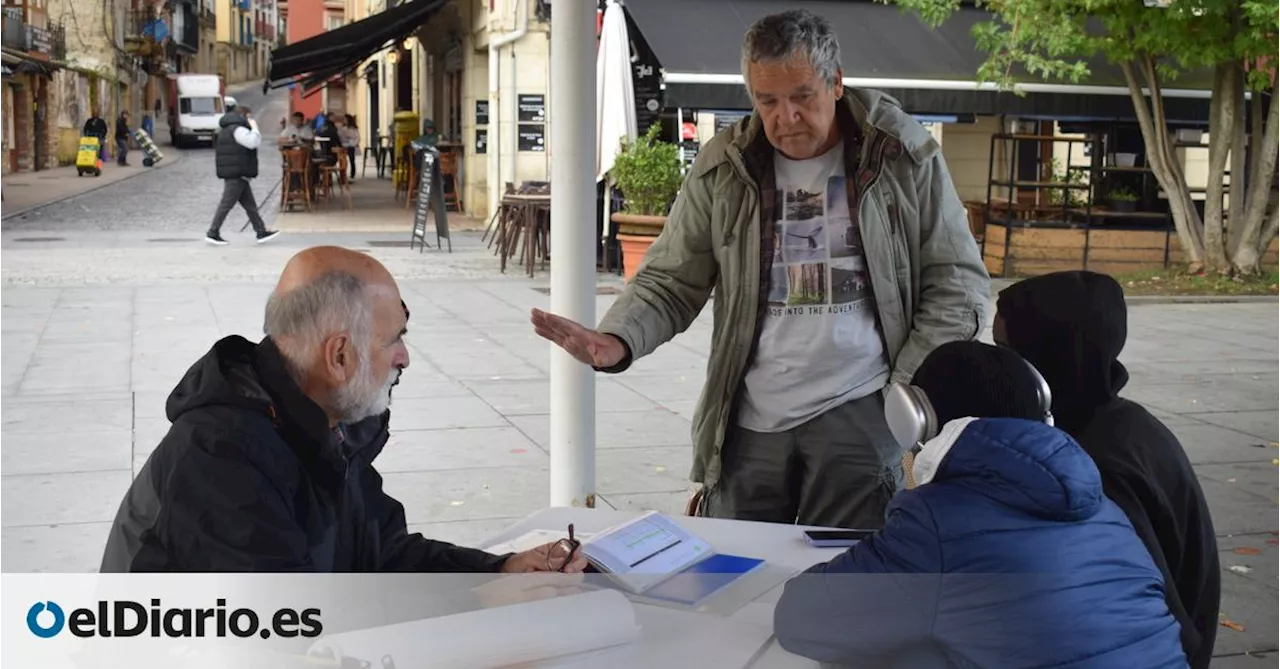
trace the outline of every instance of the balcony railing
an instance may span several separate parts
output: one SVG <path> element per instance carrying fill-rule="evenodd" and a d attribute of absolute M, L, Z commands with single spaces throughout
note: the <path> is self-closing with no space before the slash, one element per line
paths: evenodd
<path fill-rule="evenodd" d="M 50 55 L 54 60 L 65 61 L 67 56 L 66 49 L 66 32 L 64 24 L 55 24 L 50 27 L 49 31 L 51 35 L 52 47 Z"/>
<path fill-rule="evenodd" d="M 153 8 L 127 10 L 125 18 L 125 32 L 127 38 L 138 39 L 148 39 L 159 42 L 167 35 L 167 27 L 157 15 Z"/>
<path fill-rule="evenodd" d="M 4 47 L 22 51 L 27 51 L 27 38 L 26 25 L 23 21 L 22 7 L 4 7 L 3 12 L 3 21 L 2 42 Z"/>

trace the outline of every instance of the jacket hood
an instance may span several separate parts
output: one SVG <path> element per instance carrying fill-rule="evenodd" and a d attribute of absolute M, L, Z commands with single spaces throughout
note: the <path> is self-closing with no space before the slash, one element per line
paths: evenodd
<path fill-rule="evenodd" d="M 183 414 L 196 410 L 220 405 L 253 409 L 269 415 L 272 402 L 268 393 L 258 381 L 255 366 L 257 345 L 240 336 L 231 336 L 218 341 L 207 354 L 191 366 L 166 401 L 166 416 L 172 422 L 176 422 Z"/>
<path fill-rule="evenodd" d="M 325 461 L 331 469 L 341 469 L 347 459 L 344 449 L 356 465 L 369 464 L 379 455 L 387 440 L 390 411 L 368 418 L 352 425 L 343 425 L 339 433 L 348 446 L 341 446 L 322 409 L 305 395 L 292 380 L 274 343 L 268 338 L 258 345 L 240 336 L 229 336 L 217 342 L 209 352 L 192 366 L 170 395 L 166 404 L 166 415 L 174 423 L 185 413 L 218 406 L 235 407 L 259 412 L 270 418 L 285 439 L 307 461 Z"/>
<path fill-rule="evenodd" d="M 1078 521 L 1091 517 L 1101 510 L 1104 498 L 1100 474 L 1092 459 L 1069 435 L 1047 424 L 1022 419 L 1000 418 L 962 418 L 948 423 L 935 438 L 926 443 L 916 457 L 932 463 L 935 468 L 931 481 L 964 485 L 1004 506 L 1038 517 L 1056 521 Z"/>
<path fill-rule="evenodd" d="M 1052 388 L 1054 415 L 1060 426 L 1072 431 L 1097 410 L 1115 399 L 1128 380 L 1127 370 L 1118 359 L 1127 338 L 1127 311 L 1122 287 L 1110 276 L 1086 271 L 1073 271 L 1049 274 L 1021 281 L 1000 292 L 997 305 L 998 316 L 1003 322 L 1006 343 L 1035 366 Z"/>
<path fill-rule="evenodd" d="M 238 112 L 229 112 L 223 114 L 219 122 L 221 127 L 225 127 L 235 125 L 242 126 L 248 128 L 249 124 L 247 118 Z"/>

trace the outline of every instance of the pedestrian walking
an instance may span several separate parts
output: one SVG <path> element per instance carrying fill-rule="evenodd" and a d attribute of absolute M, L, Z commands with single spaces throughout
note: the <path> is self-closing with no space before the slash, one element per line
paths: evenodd
<path fill-rule="evenodd" d="M 128 126 L 129 118 L 129 111 L 122 111 L 116 123 L 115 137 L 117 152 L 117 163 L 121 166 L 127 166 L 128 142 L 131 133 Z"/>
<path fill-rule="evenodd" d="M 206 236 L 207 243 L 225 246 L 228 242 L 221 237 L 220 230 L 228 214 L 237 202 L 244 208 L 255 230 L 258 243 L 263 243 L 277 236 L 280 232 L 268 230 L 259 212 L 251 187 L 251 180 L 258 175 L 258 149 L 261 143 L 261 134 L 248 106 L 240 106 L 232 113 L 224 114 L 220 122 L 221 128 L 215 142 L 215 161 L 217 177 L 224 180 L 224 192 Z"/>
<path fill-rule="evenodd" d="M 91 116 L 86 121 L 83 128 L 83 136 L 90 137 L 96 137 L 99 141 L 99 159 L 106 160 L 106 141 L 108 134 L 108 127 L 107 123 L 100 115 L 99 111 L 96 107 L 91 110 Z"/>

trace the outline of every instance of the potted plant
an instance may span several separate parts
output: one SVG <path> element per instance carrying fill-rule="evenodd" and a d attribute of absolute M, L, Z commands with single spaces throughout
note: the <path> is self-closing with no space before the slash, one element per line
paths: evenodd
<path fill-rule="evenodd" d="M 613 214 L 610 219 L 619 224 L 618 240 L 622 249 L 625 280 L 630 280 L 653 242 L 662 231 L 669 208 L 680 188 L 682 179 L 678 145 L 658 140 L 659 125 L 653 124 L 645 135 L 632 142 L 623 140 L 622 149 L 615 159 L 610 175 L 625 199 L 623 211 Z"/>
<path fill-rule="evenodd" d="M 1139 198 L 1136 194 L 1121 185 L 1120 187 L 1112 188 L 1108 196 L 1108 203 L 1110 208 L 1114 211 L 1127 213 L 1134 212 Z"/>

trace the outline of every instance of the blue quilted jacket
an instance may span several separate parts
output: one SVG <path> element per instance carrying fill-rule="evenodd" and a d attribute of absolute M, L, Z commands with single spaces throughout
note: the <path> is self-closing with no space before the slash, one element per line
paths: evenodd
<path fill-rule="evenodd" d="M 947 667 L 1091 669 L 1158 669 L 1188 666 L 1179 641 L 1179 627 L 1166 606 L 1161 574 L 1122 511 L 1102 493 L 1099 473 L 1089 456 L 1065 433 L 1042 423 L 1011 419 L 983 419 L 969 423 L 952 442 L 930 482 L 893 498 L 884 529 L 832 560 L 815 566 L 788 582 L 774 615 L 779 643 L 789 651 L 824 662 L 867 667 Z"/>

